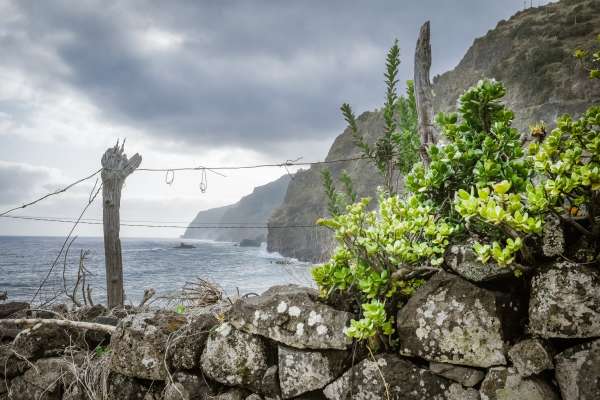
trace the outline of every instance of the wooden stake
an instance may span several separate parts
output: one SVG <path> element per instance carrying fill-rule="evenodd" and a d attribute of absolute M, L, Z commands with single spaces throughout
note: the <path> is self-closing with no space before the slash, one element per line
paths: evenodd
<path fill-rule="evenodd" d="M 418 127 L 421 141 L 420 154 L 423 163 L 427 168 L 430 162 L 427 150 L 429 145 L 437 143 L 437 138 L 433 122 L 433 93 L 429 75 L 430 71 L 431 63 L 430 26 L 430 22 L 426 21 L 421 28 L 415 51 L 414 76 L 415 95 L 418 118 Z"/>
<path fill-rule="evenodd" d="M 136 153 L 129 161 L 124 153 L 125 140 L 120 147 L 118 140 L 115 146 L 106 150 L 101 161 L 103 169 L 101 174 L 103 185 L 103 219 L 107 288 L 108 308 L 122 307 L 124 303 L 123 274 L 120 234 L 120 201 L 122 188 L 125 180 L 141 163 L 142 157 Z"/>

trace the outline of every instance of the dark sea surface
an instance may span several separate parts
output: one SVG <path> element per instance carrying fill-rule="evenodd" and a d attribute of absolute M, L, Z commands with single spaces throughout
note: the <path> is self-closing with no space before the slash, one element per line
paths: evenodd
<path fill-rule="evenodd" d="M 258 248 L 236 246 L 232 243 L 203 241 L 184 239 L 185 244 L 192 244 L 197 247 L 190 249 L 174 249 L 183 240 L 177 239 L 144 239 L 122 238 L 122 244 L 126 303 L 138 304 L 146 288 L 154 288 L 159 295 L 171 295 L 181 289 L 185 283 L 199 277 L 219 284 L 229 295 L 252 292 L 261 293 L 272 285 L 290 283 L 312 285 L 309 271 L 311 265 L 292 260 L 282 263 L 285 259 L 278 254 L 266 252 L 264 245 Z M 30 300 L 44 278 L 57 255 L 64 240 L 60 237 L 22 237 L 0 236 L 0 291 L 8 291 L 9 300 Z M 85 265 L 92 275 L 89 282 L 96 302 L 104 302 L 106 289 L 103 238 L 79 237 L 71 246 L 65 267 L 64 254 L 56 265 L 41 293 L 41 300 L 52 298 L 64 288 L 63 273 L 64 269 L 68 291 L 74 283 L 81 250 L 90 250 Z"/>

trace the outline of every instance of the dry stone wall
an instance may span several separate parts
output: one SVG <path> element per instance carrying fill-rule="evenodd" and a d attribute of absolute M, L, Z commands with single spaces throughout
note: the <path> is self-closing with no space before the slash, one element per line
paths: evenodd
<path fill-rule="evenodd" d="M 112 399 L 177 400 L 215 399 L 264 400 L 287 399 L 370 400 L 374 399 L 491 400 L 600 399 L 600 273 L 597 267 L 567 262 L 561 257 L 546 260 L 522 278 L 499 276 L 483 280 L 469 272 L 473 259 L 467 258 L 468 268 L 457 267 L 459 251 L 448 250 L 446 271 L 438 272 L 399 309 L 396 321 L 398 351 L 373 353 L 362 344 L 351 341 L 343 332 L 355 315 L 328 304 L 312 289 L 293 285 L 273 287 L 261 295 L 238 300 L 235 304 L 190 312 L 187 316 L 164 310 L 134 310 L 114 316 L 104 310 L 87 315 L 91 321 L 117 322 L 115 333 L 106 337 L 45 326 L 3 332 L 0 353 L 1 376 L 0 399 L 33 399 L 56 400 Z M 22 308 L 4 317 L 29 316 L 35 312 Z M 11 309 L 14 304 L 4 304 L 0 309 Z"/>

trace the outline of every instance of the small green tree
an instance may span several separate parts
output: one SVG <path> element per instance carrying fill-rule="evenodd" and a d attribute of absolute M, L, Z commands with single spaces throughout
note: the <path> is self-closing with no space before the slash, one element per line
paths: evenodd
<path fill-rule="evenodd" d="M 381 174 L 384 180 L 384 188 L 389 194 L 397 193 L 399 175 L 408 173 L 418 158 L 419 139 L 417 131 L 417 115 L 413 81 L 407 81 L 406 97 L 398 96 L 397 92 L 400 49 L 396 40 L 386 56 L 386 70 L 384 74 L 386 87 L 385 101 L 383 106 L 384 130 L 373 146 L 367 143 L 359 130 L 355 115 L 350 105 L 346 103 L 341 106 L 341 111 L 352 133 L 355 143 L 362 151 L 364 156 L 373 162 Z"/>

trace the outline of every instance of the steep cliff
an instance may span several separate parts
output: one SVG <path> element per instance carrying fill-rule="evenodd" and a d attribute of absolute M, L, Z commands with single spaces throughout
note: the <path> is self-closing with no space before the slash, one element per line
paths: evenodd
<path fill-rule="evenodd" d="M 433 79 L 435 96 L 434 105 L 437 111 L 453 110 L 461 93 L 482 78 L 494 78 L 503 82 L 507 88 L 507 102 L 516 114 L 515 126 L 523 131 L 527 130 L 529 124 L 542 120 L 550 125 L 561 114 L 568 113 L 577 115 L 591 103 L 600 99 L 600 86 L 591 82 L 573 55 L 574 49 L 591 45 L 600 31 L 600 2 L 596 0 L 565 0 L 540 7 L 527 9 L 518 13 L 508 20 L 501 21 L 483 37 L 476 39 L 456 68 Z"/>
<path fill-rule="evenodd" d="M 289 175 L 284 175 L 278 179 L 265 185 L 256 187 L 251 194 L 244 196 L 241 200 L 234 204 L 222 207 L 201 211 L 196 216 L 184 234 L 183 238 L 209 239 L 221 241 L 233 241 L 238 242 L 244 239 L 266 238 L 267 233 L 266 229 L 258 228 L 250 228 L 222 229 L 223 226 L 265 226 L 274 209 L 281 205 L 290 179 Z M 198 229 L 193 227 L 203 227 Z M 222 226 L 217 228 L 213 226 Z"/>
<path fill-rule="evenodd" d="M 325 166 L 314 166 L 307 170 L 297 172 L 295 178 L 288 187 L 282 206 L 275 210 L 269 221 L 269 225 L 273 227 L 269 229 L 268 246 L 269 251 L 276 251 L 286 256 L 306 260 L 320 261 L 325 258 L 334 245 L 332 235 L 326 230 L 320 227 L 310 228 L 274 228 L 276 227 L 313 224 L 319 218 L 327 215 L 325 195 L 321 182 L 320 174 L 323 168 L 329 168 L 336 182 L 340 174 L 345 170 L 352 177 L 358 196 L 371 196 L 375 193 L 376 187 L 382 183 L 381 179 L 374 166 L 367 161 L 361 160 L 329 164 Z M 362 155 L 353 142 L 350 130 L 346 129 L 344 133 L 336 138 L 326 158 L 327 161 L 358 157 Z M 384 127 L 382 112 L 366 112 L 358 117 L 358 126 L 366 141 L 372 144 Z"/>
<path fill-rule="evenodd" d="M 532 8 L 518 13 L 508 20 L 500 22 L 483 37 L 476 39 L 455 69 L 434 78 L 434 107 L 436 112 L 453 110 L 461 93 L 482 78 L 495 78 L 504 82 L 508 90 L 507 103 L 516 113 L 515 126 L 525 133 L 530 124 L 542 120 L 551 125 L 558 115 L 565 113 L 578 114 L 593 102 L 600 102 L 600 85 L 590 82 L 585 71 L 580 68 L 572 55 L 575 48 L 589 46 L 600 32 L 600 2 L 596 0 L 563 0 L 542 7 Z M 320 180 L 321 167 L 313 167 L 308 170 L 299 172 L 296 179 L 290 183 L 283 204 L 273 214 L 269 222 L 272 226 L 313 224 L 316 219 L 326 215 L 326 201 Z M 334 244 L 331 234 L 323 228 L 269 229 L 268 248 L 284 255 L 310 261 L 321 261 L 327 258 Z M 351 175 L 361 196 L 373 196 L 380 181 L 378 174 L 369 163 L 363 161 L 330 165 L 335 178 L 345 168 Z M 353 145 L 350 130 L 345 130 L 334 142 L 327 156 L 328 160 L 358 156 L 360 151 Z M 359 119 L 359 125 L 368 140 L 373 143 L 382 130 L 382 114 L 376 111 L 364 113 Z"/>

